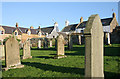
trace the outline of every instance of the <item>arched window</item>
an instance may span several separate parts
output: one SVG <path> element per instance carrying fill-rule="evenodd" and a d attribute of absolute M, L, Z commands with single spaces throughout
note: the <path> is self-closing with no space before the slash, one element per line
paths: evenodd
<path fill-rule="evenodd" d="M 19 35 L 18 34 L 18 32 L 15 32 L 15 36 Z"/>
<path fill-rule="evenodd" d="M 0 30 L 0 35 L 5 34 L 3 33 L 5 32 Z"/>
<path fill-rule="evenodd" d="M 1 34 L 4 34 L 4 31 L 2 31 Z"/>

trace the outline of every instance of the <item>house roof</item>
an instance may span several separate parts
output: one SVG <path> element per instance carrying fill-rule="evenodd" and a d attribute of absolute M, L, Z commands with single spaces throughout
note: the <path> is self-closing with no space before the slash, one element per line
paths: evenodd
<path fill-rule="evenodd" d="M 63 28 L 62 32 L 65 32 L 74 31 L 76 27 L 78 24 L 74 24 L 67 26 Z"/>
<path fill-rule="evenodd" d="M 80 23 L 76 24 L 74 24 L 64 27 L 62 31 L 63 32 L 75 31 L 76 27 L 78 25 L 77 29 L 78 28 L 85 28 L 87 21 L 83 21 L 79 26 L 78 24 Z M 107 26 L 110 25 L 111 22 L 113 18 L 103 18 L 105 19 L 101 19 L 102 24 L 103 26 Z"/>
<path fill-rule="evenodd" d="M 110 25 L 110 24 L 113 19 L 114 18 L 104 18 L 106 19 L 101 19 L 102 24 L 103 26 L 107 26 Z"/>
<path fill-rule="evenodd" d="M 17 27 L 19 28 L 7 26 L 2 26 L 5 30 L 5 34 L 12 34 L 15 30 L 19 30 L 18 31 L 19 36 L 21 33 L 27 33 L 27 32 L 29 28 Z M 30 29 L 32 35 L 33 34 L 38 34 L 39 29 Z M 41 31 L 42 33 L 44 32 L 42 31 Z"/>
<path fill-rule="evenodd" d="M 110 25 L 110 24 L 113 19 L 114 18 L 103 18 L 105 19 L 101 19 L 102 24 L 103 26 L 107 26 Z M 82 28 L 86 26 L 87 21 L 85 21 L 81 23 L 77 28 Z"/>
<path fill-rule="evenodd" d="M 53 31 L 54 27 L 55 26 L 51 26 L 49 27 L 41 28 L 42 31 L 49 34 Z"/>
<path fill-rule="evenodd" d="M 67 34 L 62 32 L 57 32 L 58 34 L 62 34 L 64 38 L 68 38 Z"/>

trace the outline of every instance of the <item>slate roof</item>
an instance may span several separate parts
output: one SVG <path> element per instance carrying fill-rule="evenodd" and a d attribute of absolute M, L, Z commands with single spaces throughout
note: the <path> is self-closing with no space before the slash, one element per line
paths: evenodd
<path fill-rule="evenodd" d="M 76 27 L 78 24 L 74 24 L 67 26 L 63 28 L 62 32 L 66 32 L 75 31 Z M 114 18 L 103 18 L 105 19 L 101 19 L 102 24 L 103 26 L 107 26 L 110 25 L 110 24 L 113 19 Z M 87 21 L 83 21 L 77 28 L 85 28 Z"/>
<path fill-rule="evenodd" d="M 27 33 L 27 32 L 29 28 L 17 27 L 19 28 L 7 26 L 2 26 L 5 30 L 5 34 L 12 34 L 17 28 L 18 32 L 18 36 L 19 35 L 22 33 Z M 30 29 L 32 35 L 33 34 L 38 34 L 39 30 L 40 29 Z M 42 33 L 44 32 L 42 31 L 41 31 Z"/>
<path fill-rule="evenodd" d="M 55 26 L 51 26 L 49 27 L 41 28 L 42 31 L 49 34 L 53 31 L 54 27 Z"/>
<path fill-rule="evenodd" d="M 11 34 L 17 29 L 15 27 L 5 26 L 1 26 L 4 28 L 5 32 L 5 34 Z M 20 35 L 20 31 L 18 31 L 18 35 Z"/>
<path fill-rule="evenodd" d="M 73 31 L 77 28 L 75 27 L 79 24 L 74 24 L 64 27 L 64 30 L 63 28 L 62 32 L 66 32 Z"/>
<path fill-rule="evenodd" d="M 103 26 L 107 26 L 110 25 L 110 24 L 113 19 L 114 18 L 104 18 L 106 19 L 101 19 L 102 24 Z"/>
<path fill-rule="evenodd" d="M 110 24 L 113 19 L 114 18 L 103 18 L 105 19 L 101 19 L 102 24 L 103 26 L 107 26 L 110 25 Z M 82 28 L 86 26 L 87 21 L 85 21 L 81 23 L 77 28 Z"/>

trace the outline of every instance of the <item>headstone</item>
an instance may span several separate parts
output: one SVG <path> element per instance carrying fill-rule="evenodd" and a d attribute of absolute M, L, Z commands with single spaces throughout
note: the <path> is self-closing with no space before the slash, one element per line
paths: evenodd
<path fill-rule="evenodd" d="M 70 51 L 73 47 L 73 43 L 72 38 L 71 36 L 73 35 L 68 35 L 68 48 Z"/>
<path fill-rule="evenodd" d="M 80 46 L 81 44 L 81 35 L 78 35 L 79 43 Z"/>
<path fill-rule="evenodd" d="M 91 78 L 95 77 L 99 77 L 104 78 L 104 66 L 103 59 L 104 61 L 103 52 L 103 35 L 104 37 L 103 32 L 103 28 L 99 15 L 91 15 L 88 20 L 87 25 L 86 23 L 86 27 L 84 31 L 85 39 L 85 77 L 91 77 Z"/>
<path fill-rule="evenodd" d="M 57 55 L 53 58 L 59 58 L 57 59 L 61 58 L 66 57 L 64 54 L 64 37 L 61 35 L 59 35 L 57 39 Z"/>
<path fill-rule="evenodd" d="M 5 60 L 5 56 L 4 45 L 0 45 L 0 60 Z"/>
<path fill-rule="evenodd" d="M 41 48 L 41 40 L 39 38 L 38 43 L 38 48 Z"/>
<path fill-rule="evenodd" d="M 57 38 L 55 38 L 55 48 L 57 51 Z"/>
<path fill-rule="evenodd" d="M 52 47 L 52 39 L 50 39 L 50 47 Z"/>
<path fill-rule="evenodd" d="M 18 41 L 13 37 L 11 37 L 6 41 L 5 46 L 5 60 L 6 68 L 2 68 L 5 70 L 11 69 L 14 68 L 21 68 L 25 66 L 21 64 L 20 58 L 19 45 Z"/>
<path fill-rule="evenodd" d="M 44 38 L 43 43 L 43 48 L 48 48 L 48 39 L 46 38 Z"/>
<path fill-rule="evenodd" d="M 29 38 L 28 40 L 24 42 L 23 47 L 23 54 L 22 59 L 32 58 L 31 53 L 30 42 Z"/>

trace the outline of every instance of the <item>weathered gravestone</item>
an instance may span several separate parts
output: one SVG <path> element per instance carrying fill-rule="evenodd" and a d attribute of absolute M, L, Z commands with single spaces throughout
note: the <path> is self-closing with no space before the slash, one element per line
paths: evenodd
<path fill-rule="evenodd" d="M 104 66 L 103 59 L 104 61 L 103 57 L 104 59 L 103 54 L 103 35 L 104 37 L 103 33 L 103 29 L 101 21 L 99 15 L 91 15 L 88 20 L 87 25 L 86 23 L 86 27 L 84 31 L 85 39 L 85 77 L 91 77 L 91 78 L 95 77 L 99 77 L 104 78 Z"/>
<path fill-rule="evenodd" d="M 64 54 L 64 37 L 61 35 L 59 35 L 57 39 L 57 55 L 53 58 L 57 58 L 57 59 L 61 58 L 66 57 Z"/>
<path fill-rule="evenodd" d="M 41 45 L 41 39 L 39 39 L 38 42 L 38 48 L 41 48 L 42 43 Z"/>
<path fill-rule="evenodd" d="M 28 40 L 24 42 L 23 47 L 23 54 L 22 59 L 32 58 L 31 53 L 30 42 L 29 38 Z"/>
<path fill-rule="evenodd" d="M 43 48 L 48 48 L 48 39 L 46 38 L 44 38 L 43 43 Z"/>
<path fill-rule="evenodd" d="M 5 60 L 5 56 L 4 45 L 0 45 L 0 60 Z"/>
<path fill-rule="evenodd" d="M 70 51 L 73 47 L 72 35 L 68 35 L 68 48 Z"/>
<path fill-rule="evenodd" d="M 50 47 L 52 47 L 52 39 L 50 39 Z"/>
<path fill-rule="evenodd" d="M 6 68 L 2 68 L 5 70 L 16 68 L 21 68 L 25 66 L 21 64 L 20 58 L 19 45 L 18 41 L 13 37 L 11 37 L 6 41 L 5 46 L 5 60 Z"/>
<path fill-rule="evenodd" d="M 53 38 L 55 39 L 55 48 L 57 51 L 57 38 Z"/>

